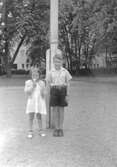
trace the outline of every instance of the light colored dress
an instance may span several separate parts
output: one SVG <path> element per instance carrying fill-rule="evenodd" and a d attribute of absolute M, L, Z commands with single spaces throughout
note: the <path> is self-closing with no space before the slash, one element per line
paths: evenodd
<path fill-rule="evenodd" d="M 25 82 L 25 86 L 24 90 L 27 95 L 27 100 L 26 111 L 27 115 L 29 113 L 38 113 L 46 115 L 47 114 L 46 107 L 45 99 L 46 98 L 42 97 L 41 92 L 45 93 L 45 83 L 42 81 L 41 80 L 36 83 L 36 87 L 34 89 L 33 86 L 33 81 L 31 80 L 29 80 Z"/>

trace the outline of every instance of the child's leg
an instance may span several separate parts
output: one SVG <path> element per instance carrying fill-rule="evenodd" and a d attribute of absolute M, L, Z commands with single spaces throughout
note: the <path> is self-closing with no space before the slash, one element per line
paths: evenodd
<path fill-rule="evenodd" d="M 59 129 L 59 114 L 58 116 L 59 112 L 58 109 L 60 108 L 58 107 L 54 107 L 54 112 L 53 110 L 54 118 L 54 124 L 55 128 L 53 133 L 54 134 L 52 135 L 57 137 L 59 134 L 58 135 Z"/>
<path fill-rule="evenodd" d="M 55 120 L 53 120 L 55 128 L 55 129 L 59 129 L 58 114 L 58 107 L 53 107 L 53 119 Z"/>
<path fill-rule="evenodd" d="M 33 123 L 34 117 L 34 113 L 29 113 L 29 131 L 32 131 L 33 129 Z"/>
<path fill-rule="evenodd" d="M 63 129 L 64 117 L 64 107 L 59 107 L 59 113 L 58 111 L 59 115 L 59 129 Z"/>
<path fill-rule="evenodd" d="M 33 123 L 34 117 L 34 113 L 29 113 L 29 131 L 27 137 L 31 139 L 33 136 Z"/>
<path fill-rule="evenodd" d="M 42 125 L 42 115 L 39 113 L 36 114 L 36 115 L 38 123 L 39 129 L 39 135 L 41 136 L 45 136 L 46 134 L 44 132 L 44 127 Z"/>
<path fill-rule="evenodd" d="M 42 130 L 42 118 L 40 113 L 37 113 L 36 116 L 38 123 L 39 130 Z"/>

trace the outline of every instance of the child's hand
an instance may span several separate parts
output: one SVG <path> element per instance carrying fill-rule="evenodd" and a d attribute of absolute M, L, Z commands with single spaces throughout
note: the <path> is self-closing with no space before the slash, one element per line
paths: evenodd
<path fill-rule="evenodd" d="M 46 97 L 45 96 L 45 94 L 42 90 L 41 93 L 42 98 Z"/>
<path fill-rule="evenodd" d="M 37 87 L 36 86 L 36 82 L 33 82 L 33 88 Z"/>
<path fill-rule="evenodd" d="M 33 88 L 33 84 L 32 81 L 28 81 L 25 83 L 25 87 L 24 90 L 26 94 L 30 96 L 32 93 Z"/>

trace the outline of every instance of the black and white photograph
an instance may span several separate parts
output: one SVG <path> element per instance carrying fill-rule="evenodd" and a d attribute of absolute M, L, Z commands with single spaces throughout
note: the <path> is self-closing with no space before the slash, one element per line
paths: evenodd
<path fill-rule="evenodd" d="M 117 167 L 117 0 L 0 0 L 0 167 Z"/>

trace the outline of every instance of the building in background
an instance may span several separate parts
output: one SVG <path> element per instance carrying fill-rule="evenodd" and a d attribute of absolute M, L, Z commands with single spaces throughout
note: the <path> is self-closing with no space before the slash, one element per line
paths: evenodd
<path fill-rule="evenodd" d="M 96 55 L 92 58 L 92 60 L 90 66 L 91 69 L 104 68 L 108 67 L 107 66 L 106 61 L 106 57 L 105 53 L 101 53 Z M 108 55 L 107 54 L 107 56 L 108 56 Z"/>
<path fill-rule="evenodd" d="M 90 69 L 106 68 L 109 68 L 107 67 L 112 68 L 117 68 L 117 53 L 109 53 L 111 54 L 107 53 L 108 54 L 102 53 L 100 53 L 96 55 L 92 58 L 92 60 L 90 64 Z"/>
<path fill-rule="evenodd" d="M 17 56 L 13 65 L 13 69 L 14 68 L 18 70 L 20 69 L 28 71 L 30 69 L 31 63 L 31 59 L 27 56 L 26 51 L 27 53 L 27 47 L 23 45 L 22 45 Z"/>

